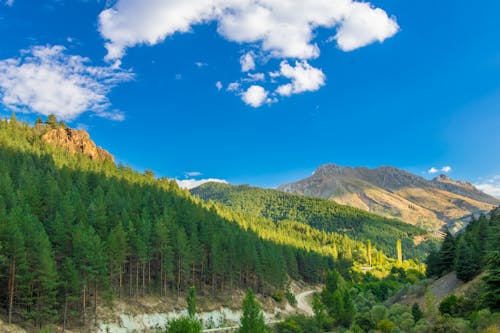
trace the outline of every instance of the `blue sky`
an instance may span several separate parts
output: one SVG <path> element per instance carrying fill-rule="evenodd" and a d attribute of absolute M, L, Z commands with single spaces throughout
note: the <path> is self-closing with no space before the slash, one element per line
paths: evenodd
<path fill-rule="evenodd" d="M 118 160 L 140 170 L 153 169 L 157 175 L 179 178 L 214 178 L 269 187 L 308 176 L 321 163 L 372 167 L 391 164 L 429 178 L 431 170 L 451 166 L 450 177 L 472 181 L 500 197 L 500 67 L 500 1 L 490 0 L 474 3 L 467 1 L 416 1 L 378 0 L 369 5 L 348 0 L 333 0 L 326 6 L 323 1 L 230 0 L 191 1 L 121 0 L 114 1 L 80 0 L 0 0 L 0 112 L 6 116 L 16 109 L 19 118 L 32 122 L 41 114 L 55 113 L 75 127 L 88 129 L 95 141 L 113 153 Z"/>

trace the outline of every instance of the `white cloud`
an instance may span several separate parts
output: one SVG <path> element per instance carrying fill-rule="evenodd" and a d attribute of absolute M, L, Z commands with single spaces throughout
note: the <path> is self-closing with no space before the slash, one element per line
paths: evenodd
<path fill-rule="evenodd" d="M 189 171 L 191 172 L 186 172 L 184 173 L 185 177 L 189 178 L 194 177 L 198 177 L 202 175 L 202 173 L 197 171 Z"/>
<path fill-rule="evenodd" d="M 86 112 L 90 112 L 102 117 L 118 120 L 123 120 L 123 114 L 115 110 L 110 110 L 111 105 L 107 96 L 111 89 L 120 83 L 133 79 L 133 73 L 112 66 L 102 67 L 89 65 L 90 59 L 76 55 L 67 55 L 63 46 L 37 46 L 27 50 L 23 50 L 18 58 L 0 60 L 0 91 L 1 103 L 6 107 L 14 111 L 36 113 L 44 115 L 54 114 L 61 120 L 71 120 Z"/>
<path fill-rule="evenodd" d="M 492 177 L 492 178 L 477 184 L 474 185 L 480 190 L 495 197 L 500 198 L 500 175 L 499 175 Z"/>
<path fill-rule="evenodd" d="M 345 51 L 351 51 L 370 44 L 376 41 L 382 42 L 386 39 L 391 37 L 398 32 L 399 27 L 394 19 L 389 18 L 386 12 L 381 9 L 375 8 L 370 3 L 364 3 L 352 2 L 350 7 L 343 20 L 339 29 L 333 39 L 337 41 L 339 48 Z"/>
<path fill-rule="evenodd" d="M 267 91 L 261 86 L 255 85 L 253 85 L 247 89 L 242 95 L 242 99 L 246 104 L 251 106 L 255 108 L 259 107 L 266 102 L 268 95 L 268 91 Z"/>
<path fill-rule="evenodd" d="M 233 82 L 229 84 L 227 88 L 227 91 L 231 92 L 235 92 L 239 91 L 240 87 L 240 83 L 236 82 Z"/>
<path fill-rule="evenodd" d="M 206 183 L 212 182 L 223 183 L 227 184 L 228 182 L 224 180 L 212 178 L 207 178 L 209 179 L 203 179 L 197 180 L 193 179 L 177 180 L 176 181 L 179 186 L 180 187 L 184 189 L 192 189 Z"/>
<path fill-rule="evenodd" d="M 248 73 L 246 78 L 242 79 L 242 81 L 247 82 L 265 81 L 265 74 L 263 73 Z"/>
<path fill-rule="evenodd" d="M 249 52 L 240 57 L 241 72 L 246 72 L 254 70 L 256 66 L 255 65 L 254 57 L 252 53 L 253 52 Z"/>
<path fill-rule="evenodd" d="M 195 64 L 198 68 L 202 68 L 203 67 L 208 66 L 208 64 L 203 62 L 197 61 L 199 62 L 195 62 Z"/>
<path fill-rule="evenodd" d="M 222 82 L 221 81 L 217 81 L 215 84 L 216 88 L 220 91 L 222 90 L 223 86 Z"/>
<path fill-rule="evenodd" d="M 14 0 L 5 0 L 5 4 L 8 6 L 12 6 L 14 4 Z"/>
<path fill-rule="evenodd" d="M 448 173 L 452 171 L 452 167 L 450 166 L 444 166 L 439 169 L 435 167 L 431 167 L 428 171 L 429 174 L 433 174 L 437 173 L 441 171 L 441 172 Z"/>
<path fill-rule="evenodd" d="M 382 41 L 394 35 L 398 30 L 398 26 L 394 19 L 389 17 L 385 11 L 374 7 L 370 4 L 351 0 L 311 0 L 307 1 L 287 0 L 171 0 L 167 1 L 155 0 L 118 0 L 113 7 L 105 10 L 99 14 L 99 29 L 106 42 L 108 52 L 107 59 L 115 59 L 123 57 L 127 48 L 142 44 L 153 45 L 161 42 L 175 33 L 189 32 L 194 25 L 217 21 L 218 32 L 228 40 L 240 43 L 249 43 L 257 45 L 265 52 L 277 58 L 291 58 L 308 59 L 318 57 L 320 52 L 317 44 L 313 42 L 316 28 L 337 29 L 337 33 L 333 39 L 337 41 L 341 49 L 348 51 L 364 46 L 375 41 Z"/>
<path fill-rule="evenodd" d="M 428 171 L 428 173 L 433 174 L 437 173 L 438 172 L 440 171 L 436 168 L 435 167 L 431 167 Z"/>
<path fill-rule="evenodd" d="M 451 172 L 452 170 L 451 166 L 445 166 L 441 168 L 441 171 L 447 173 Z"/>
<path fill-rule="evenodd" d="M 282 85 L 277 88 L 277 94 L 284 96 L 288 96 L 292 94 L 296 94 L 308 91 L 316 91 L 325 84 L 325 80 L 326 78 L 323 72 L 319 69 L 313 67 L 305 61 L 297 61 L 294 68 L 286 61 L 281 62 L 280 69 L 280 75 L 287 78 L 291 79 L 291 83 Z"/>

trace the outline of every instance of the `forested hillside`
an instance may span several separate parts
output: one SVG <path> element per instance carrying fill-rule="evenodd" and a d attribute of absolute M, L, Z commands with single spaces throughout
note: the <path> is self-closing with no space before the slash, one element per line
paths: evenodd
<path fill-rule="evenodd" d="M 0 305 L 7 321 L 18 322 L 29 320 L 38 328 L 49 322 L 80 324 L 91 321 L 98 303 L 118 297 L 134 297 L 146 295 L 176 295 L 193 285 L 204 294 L 213 294 L 233 288 L 252 288 L 260 293 L 268 293 L 283 287 L 289 276 L 309 282 L 318 282 L 333 265 L 332 257 L 323 256 L 317 251 L 306 251 L 303 246 L 283 245 L 295 241 L 304 245 L 308 240 L 281 240 L 281 245 L 268 239 L 279 239 L 278 231 L 268 228 L 265 237 L 243 227 L 244 221 L 231 217 L 231 213 L 191 198 L 189 193 L 179 189 L 174 181 L 155 178 L 151 171 L 141 174 L 123 166 L 117 166 L 109 160 L 93 160 L 87 156 L 47 144 L 41 138 L 42 133 L 12 118 L 10 122 L 5 120 L 0 121 Z M 314 249 L 320 249 L 319 241 L 313 240 L 308 245 Z M 63 125 L 54 123 L 46 126 L 46 130 Z M 294 232 L 281 231 L 288 236 Z"/>
<path fill-rule="evenodd" d="M 319 230 L 344 234 L 356 240 L 365 242 L 370 241 L 379 249 L 391 256 L 396 257 L 396 244 L 398 239 L 402 241 L 404 256 L 407 258 L 424 257 L 429 247 L 429 242 L 423 242 L 416 245 L 415 241 L 419 236 L 424 240 L 428 235 L 421 229 L 394 219 L 389 219 L 372 214 L 359 209 L 337 204 L 327 200 L 291 194 L 274 190 L 268 190 L 247 186 L 235 186 L 217 183 L 207 183 L 190 191 L 195 195 L 205 200 L 211 200 L 222 203 L 230 208 L 251 216 L 261 216 L 275 222 L 294 221 L 306 224 Z"/>

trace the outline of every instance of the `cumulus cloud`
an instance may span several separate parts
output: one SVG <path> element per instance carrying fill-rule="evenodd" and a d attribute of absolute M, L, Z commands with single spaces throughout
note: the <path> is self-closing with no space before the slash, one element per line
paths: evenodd
<path fill-rule="evenodd" d="M 436 168 L 435 167 L 431 167 L 428 171 L 429 174 L 434 174 L 440 171 Z"/>
<path fill-rule="evenodd" d="M 500 198 L 500 175 L 499 175 L 492 177 L 492 178 L 477 184 L 475 184 L 476 187 L 482 191 L 495 197 Z"/>
<path fill-rule="evenodd" d="M 441 171 L 447 173 L 451 172 L 452 170 L 451 166 L 445 166 L 441 168 Z"/>
<path fill-rule="evenodd" d="M 208 66 L 208 64 L 203 62 L 197 61 L 199 62 L 195 62 L 195 64 L 198 68 L 202 68 L 203 67 Z"/>
<path fill-rule="evenodd" d="M 370 3 L 364 3 L 352 2 L 350 7 L 337 33 L 333 38 L 338 44 L 339 48 L 345 51 L 351 51 L 370 44 L 376 41 L 381 42 L 397 33 L 399 27 L 395 20 L 388 17 L 386 12 L 378 8 L 374 8 Z"/>
<path fill-rule="evenodd" d="M 36 113 L 44 115 L 55 114 L 59 119 L 71 120 L 85 112 L 90 112 L 102 117 L 118 120 L 123 120 L 123 114 L 119 111 L 110 109 L 111 105 L 107 96 L 111 89 L 120 83 L 133 79 L 133 74 L 129 71 L 111 66 L 102 67 L 89 65 L 90 59 L 76 55 L 69 55 L 65 53 L 65 48 L 61 46 L 36 46 L 27 50 L 23 50 L 18 58 L 0 60 L 0 93 L 1 103 L 10 110 L 21 112 Z"/>
<path fill-rule="evenodd" d="M 340 50 L 351 51 L 375 42 L 382 42 L 396 34 L 399 28 L 395 18 L 389 16 L 383 9 L 377 8 L 369 3 L 352 0 L 311 0 L 305 1 L 287 0 L 117 0 L 113 6 L 102 11 L 99 16 L 99 30 L 104 39 L 107 51 L 106 60 L 116 61 L 125 55 L 128 48 L 140 45 L 154 45 L 177 33 L 190 32 L 193 26 L 215 22 L 219 34 L 228 40 L 242 45 L 244 55 L 239 58 L 242 72 L 248 72 L 256 69 L 256 58 L 263 63 L 272 58 L 304 61 L 320 57 L 320 50 L 316 32 L 319 28 L 331 32 L 332 37 L 328 40 L 336 42 Z M 284 96 L 303 91 L 315 91 L 325 83 L 324 74 L 310 72 L 318 77 L 316 83 L 309 88 L 298 79 L 278 88 L 277 93 Z M 309 66 L 307 62 L 299 62 L 300 66 Z"/>
<path fill-rule="evenodd" d="M 179 186 L 180 187 L 184 189 L 192 189 L 202 185 L 203 184 L 211 182 L 223 183 L 227 184 L 228 182 L 221 179 L 209 178 L 207 179 L 199 179 L 201 180 L 192 179 L 176 180 L 176 181 Z"/>
<path fill-rule="evenodd" d="M 253 85 L 247 89 L 242 95 L 242 99 L 246 104 L 251 106 L 255 108 L 259 107 L 265 103 L 267 99 L 268 95 L 268 91 L 267 91 L 261 86 L 257 85 Z"/>
<path fill-rule="evenodd" d="M 385 11 L 368 3 L 349 0 L 333 0 L 329 1 L 319 0 L 300 1 L 292 0 L 193 0 L 189 1 L 177 0 L 162 1 L 158 0 L 118 0 L 113 7 L 105 10 L 99 14 L 99 31 L 107 41 L 108 59 L 117 59 L 123 57 L 127 48 L 142 44 L 153 45 L 176 33 L 184 33 L 190 31 L 193 25 L 216 21 L 219 33 L 230 41 L 257 44 L 265 52 L 274 57 L 308 59 L 318 57 L 320 52 L 318 45 L 313 42 L 316 28 L 336 29 L 337 33 L 332 37 L 342 50 L 349 51 L 377 41 L 381 42 L 395 34 L 399 28 L 394 18 L 389 17 Z M 248 52 L 243 58 L 251 65 L 254 57 Z"/>
<path fill-rule="evenodd" d="M 5 0 L 5 4 L 8 6 L 12 6 L 14 2 L 14 0 Z"/>
<path fill-rule="evenodd" d="M 319 69 L 313 67 L 305 61 L 297 61 L 293 67 L 287 61 L 283 61 L 280 66 L 280 75 L 291 80 L 290 83 L 279 86 L 276 91 L 280 95 L 285 96 L 289 96 L 292 94 L 296 94 L 308 91 L 316 91 L 325 84 L 325 80 L 326 78 L 323 72 Z"/>

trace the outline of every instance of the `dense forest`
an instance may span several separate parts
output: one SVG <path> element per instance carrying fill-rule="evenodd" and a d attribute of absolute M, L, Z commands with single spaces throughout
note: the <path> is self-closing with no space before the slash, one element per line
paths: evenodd
<path fill-rule="evenodd" d="M 51 117 L 44 125 L 39 120 L 34 128 L 13 118 L 0 121 L 0 252 L 0 306 L 8 322 L 31 322 L 36 328 L 50 322 L 63 325 L 84 325 L 96 319 L 98 304 L 118 298 L 132 298 L 150 295 L 177 297 L 194 285 L 202 295 L 214 295 L 229 290 L 251 288 L 260 294 L 269 295 L 283 289 L 290 278 L 311 283 L 323 282 L 327 272 L 337 265 L 378 265 L 387 271 L 394 261 L 380 251 L 377 243 L 355 241 L 344 235 L 318 230 L 301 223 L 290 221 L 276 224 L 265 218 L 248 219 L 242 214 L 212 202 L 206 203 L 181 190 L 173 180 L 155 177 L 151 171 L 137 172 L 126 166 L 116 165 L 109 160 L 92 160 L 86 156 L 47 144 L 41 137 L 43 132 L 66 127 Z M 409 266 L 419 266 L 410 261 Z"/>
<path fill-rule="evenodd" d="M 163 295 L 176 295 L 194 285 L 202 292 L 214 294 L 225 289 L 251 287 L 259 293 L 268 293 L 284 285 L 289 276 L 316 283 L 333 264 L 332 258 L 301 248 L 276 244 L 261 237 L 220 215 L 216 207 L 205 205 L 179 189 L 175 181 L 155 178 L 151 172 L 139 173 L 123 166 L 117 166 L 109 161 L 93 161 L 85 156 L 47 145 L 33 128 L 13 119 L 0 121 L 0 302 L 9 323 L 30 320 L 38 327 L 50 322 L 71 323 L 86 323 L 92 318 L 98 302 L 116 297 L 135 297 L 148 294 Z M 56 122 L 46 127 L 59 126 Z"/>
<path fill-rule="evenodd" d="M 404 255 L 408 258 L 424 258 L 433 242 L 424 242 L 415 247 L 414 236 L 427 236 L 424 230 L 395 219 L 389 219 L 354 208 L 322 199 L 296 195 L 274 190 L 270 190 L 247 186 L 236 186 L 218 183 L 207 183 L 190 191 L 195 195 L 205 200 L 212 200 L 225 205 L 248 216 L 262 216 L 275 222 L 294 221 L 306 224 L 316 229 L 328 232 L 339 233 L 347 235 L 352 239 L 365 242 L 369 240 L 385 253 L 393 257 L 397 256 L 395 244 L 399 238 L 402 242 Z"/>

